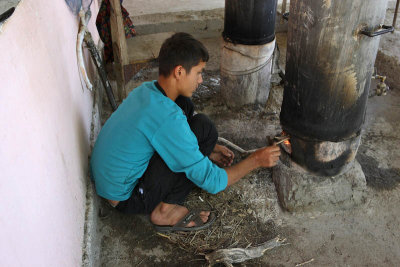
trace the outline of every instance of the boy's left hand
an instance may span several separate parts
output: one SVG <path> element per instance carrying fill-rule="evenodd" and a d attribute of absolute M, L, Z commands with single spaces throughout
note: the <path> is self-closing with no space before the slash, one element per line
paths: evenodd
<path fill-rule="evenodd" d="M 234 153 L 231 150 L 224 146 L 216 144 L 216 145 L 213 151 L 210 155 L 209 158 L 216 164 L 221 167 L 227 167 L 231 165 L 233 161 L 234 157 Z"/>

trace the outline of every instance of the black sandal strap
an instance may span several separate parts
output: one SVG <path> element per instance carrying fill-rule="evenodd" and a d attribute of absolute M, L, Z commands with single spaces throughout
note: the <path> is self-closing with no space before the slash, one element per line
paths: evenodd
<path fill-rule="evenodd" d="M 195 219 L 196 215 L 196 212 L 194 211 L 190 211 L 190 212 L 174 225 L 173 227 L 187 227 L 188 224 Z"/>

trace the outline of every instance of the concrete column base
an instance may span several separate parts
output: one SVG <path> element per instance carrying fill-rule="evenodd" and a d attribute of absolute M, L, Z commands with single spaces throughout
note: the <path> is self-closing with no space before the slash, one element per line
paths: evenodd
<path fill-rule="evenodd" d="M 336 176 L 328 177 L 322 177 L 303 172 L 295 168 L 290 168 L 280 162 L 273 170 L 273 180 L 275 184 L 279 200 L 282 207 L 288 211 L 292 212 L 301 211 L 325 211 L 347 209 L 365 202 L 366 184 L 366 179 L 359 163 L 355 161 L 347 172 Z"/>

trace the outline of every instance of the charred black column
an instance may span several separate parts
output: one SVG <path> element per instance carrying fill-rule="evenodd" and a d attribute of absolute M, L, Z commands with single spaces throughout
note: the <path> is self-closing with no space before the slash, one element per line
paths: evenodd
<path fill-rule="evenodd" d="M 283 102 L 280 118 L 283 129 L 291 135 L 292 152 L 291 159 L 304 168 L 318 175 L 331 176 L 344 172 L 354 158 L 358 148 L 361 130 L 364 120 L 371 77 L 373 73 L 375 60 L 379 44 L 380 37 L 368 37 L 360 32 L 364 30 L 376 30 L 383 21 L 385 16 L 387 1 L 365 0 L 326 0 L 322 1 L 308 0 L 292 0 L 290 4 L 290 11 L 288 31 L 285 85 Z"/>
<path fill-rule="evenodd" d="M 225 15 L 223 35 L 224 39 L 233 43 L 249 45 L 260 45 L 268 43 L 275 39 L 275 24 L 277 0 L 225 0 Z"/>
<path fill-rule="evenodd" d="M 224 38 L 223 47 L 221 55 L 221 81 L 222 85 L 221 90 L 227 105 L 232 106 L 239 106 L 247 104 L 264 103 L 267 101 L 269 93 L 272 61 L 272 56 L 275 46 L 275 24 L 277 0 L 225 0 L 225 16 L 223 38 Z"/>

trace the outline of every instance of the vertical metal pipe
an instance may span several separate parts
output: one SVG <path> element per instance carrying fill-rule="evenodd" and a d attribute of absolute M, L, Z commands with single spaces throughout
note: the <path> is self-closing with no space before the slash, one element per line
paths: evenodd
<path fill-rule="evenodd" d="M 399 6 L 400 0 L 397 0 L 395 9 L 393 21 L 392 25 L 395 29 L 396 27 L 396 23 L 397 17 Z"/>

